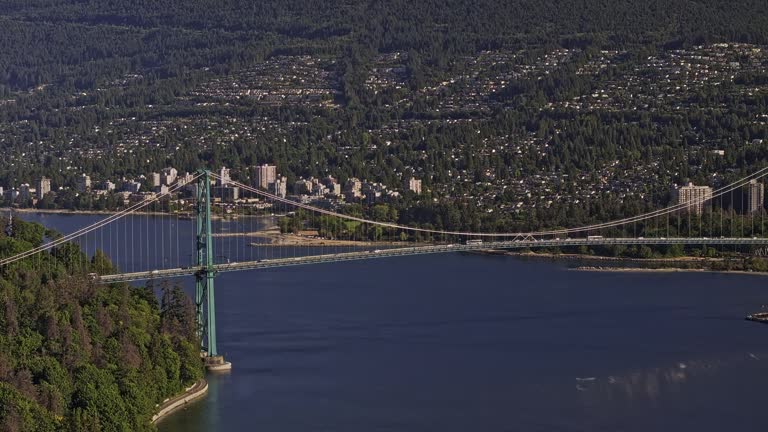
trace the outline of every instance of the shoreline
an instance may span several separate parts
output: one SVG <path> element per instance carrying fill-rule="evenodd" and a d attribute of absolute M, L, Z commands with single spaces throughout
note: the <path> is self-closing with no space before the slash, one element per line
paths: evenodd
<path fill-rule="evenodd" d="M 608 272 L 627 273 L 661 273 L 684 272 L 735 274 L 761 276 L 768 276 L 768 272 L 741 268 L 727 269 L 720 269 L 712 268 L 711 264 L 726 262 L 727 258 L 696 257 L 688 256 L 672 258 L 637 258 L 611 257 L 575 254 L 561 254 L 490 250 L 474 252 L 479 254 L 509 256 L 525 259 L 534 259 L 569 262 L 580 262 L 585 264 L 574 267 L 569 267 L 568 271 Z M 638 266 L 628 266 L 621 263 L 632 263 Z M 589 263 L 604 262 L 604 265 Z"/>
<path fill-rule="evenodd" d="M 208 391 L 208 383 L 203 377 L 182 393 L 166 400 L 156 407 L 156 414 L 152 416 L 151 421 L 152 424 L 156 424 L 164 419 L 168 416 L 174 413 L 206 395 Z"/>
<path fill-rule="evenodd" d="M 560 260 L 600 261 L 615 262 L 633 262 L 651 264 L 678 263 L 684 263 L 688 264 L 705 262 L 709 263 L 714 262 L 721 262 L 725 260 L 724 258 L 714 258 L 704 257 L 686 256 L 670 258 L 643 258 L 621 257 L 616 257 L 589 255 L 570 253 L 560 253 L 562 254 L 550 253 L 520 252 L 512 251 L 502 251 L 501 254 L 512 256 L 555 259 Z M 492 252 L 491 254 L 497 254 Z"/>
<path fill-rule="evenodd" d="M 768 272 L 763 272 L 740 270 L 715 270 L 699 268 L 683 268 L 667 267 L 663 268 L 607 267 L 581 266 L 567 269 L 570 271 L 589 272 L 626 273 L 673 273 L 682 272 L 705 273 L 733 274 L 740 275 L 768 276 Z"/>

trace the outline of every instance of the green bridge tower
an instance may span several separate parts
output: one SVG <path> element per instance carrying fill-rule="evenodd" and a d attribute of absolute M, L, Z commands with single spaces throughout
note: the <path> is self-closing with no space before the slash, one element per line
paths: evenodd
<path fill-rule="evenodd" d="M 231 369 L 231 363 L 225 361 L 223 356 L 218 353 L 216 339 L 216 327 L 214 278 L 216 274 L 214 266 L 214 252 L 211 225 L 211 180 L 210 171 L 202 169 L 196 186 L 196 248 L 197 254 L 196 263 L 198 270 L 196 274 L 195 294 L 197 333 L 207 369 L 211 371 L 225 371 Z"/>

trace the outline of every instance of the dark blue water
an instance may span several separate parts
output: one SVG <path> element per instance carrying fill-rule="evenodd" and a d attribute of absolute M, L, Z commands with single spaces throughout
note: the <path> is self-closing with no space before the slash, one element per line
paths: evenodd
<path fill-rule="evenodd" d="M 768 327 L 742 320 L 768 301 L 768 279 L 760 276 L 695 273 L 597 273 L 570 271 L 564 264 L 496 257 L 455 254 L 387 259 L 224 274 L 217 278 L 218 348 L 235 367 L 229 375 L 211 376 L 209 397 L 160 423 L 160 431 L 534 431 L 763 430 L 768 414 L 764 407 L 768 385 Z M 62 228 L 91 219 L 48 215 L 46 221 Z"/>

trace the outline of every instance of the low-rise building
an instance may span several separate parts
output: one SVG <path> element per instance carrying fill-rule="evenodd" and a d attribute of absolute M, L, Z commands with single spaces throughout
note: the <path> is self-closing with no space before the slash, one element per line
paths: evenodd
<path fill-rule="evenodd" d="M 410 177 L 405 181 L 404 188 L 406 191 L 410 191 L 413 192 L 417 194 L 421 194 L 422 190 L 422 181 L 413 177 Z"/>
<path fill-rule="evenodd" d="M 343 190 L 345 196 L 354 199 L 358 199 L 362 197 L 362 182 L 357 178 L 349 178 L 345 184 Z"/>
<path fill-rule="evenodd" d="M 294 194 L 300 195 L 301 194 L 311 194 L 313 187 L 313 183 L 309 180 L 302 179 L 295 182 L 294 187 Z"/>
<path fill-rule="evenodd" d="M 222 202 L 233 202 L 239 199 L 240 195 L 240 188 L 231 184 L 226 186 L 218 188 L 215 188 L 211 191 L 214 192 L 214 197 L 220 198 Z"/>
<path fill-rule="evenodd" d="M 122 190 L 126 192 L 132 193 L 136 193 L 140 192 L 141 187 L 141 183 L 137 181 L 124 181 L 122 185 Z"/>

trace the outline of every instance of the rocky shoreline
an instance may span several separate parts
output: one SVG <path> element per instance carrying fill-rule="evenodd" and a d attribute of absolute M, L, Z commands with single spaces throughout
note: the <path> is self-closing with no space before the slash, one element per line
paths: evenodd
<path fill-rule="evenodd" d="M 760 276 L 768 276 L 768 272 L 762 272 L 738 270 L 724 270 L 724 271 L 699 268 L 685 268 L 667 267 L 657 268 L 635 267 L 600 266 L 599 266 L 581 266 L 568 269 L 572 271 L 599 272 L 635 273 L 662 273 L 685 272 L 708 273 L 742 274 Z"/>
<path fill-rule="evenodd" d="M 569 268 L 570 270 L 583 271 L 628 272 L 695 272 L 741 274 L 758 275 L 768 275 L 768 272 L 750 269 L 746 262 L 749 257 L 729 258 L 711 257 L 642 258 L 612 257 L 575 254 L 563 254 L 507 251 L 499 250 L 487 250 L 472 253 L 491 255 L 513 256 L 523 259 L 537 259 L 555 261 L 565 261 L 584 264 Z"/>

